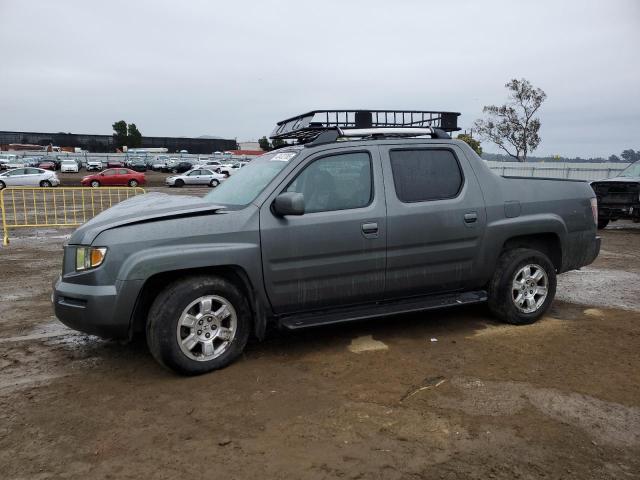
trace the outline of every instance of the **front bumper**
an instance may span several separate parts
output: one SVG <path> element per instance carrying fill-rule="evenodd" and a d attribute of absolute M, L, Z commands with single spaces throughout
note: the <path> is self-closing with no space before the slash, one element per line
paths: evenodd
<path fill-rule="evenodd" d="M 122 339 L 129 339 L 132 314 L 142 281 L 119 281 L 114 285 L 87 285 L 65 282 L 62 277 L 58 277 L 53 286 L 52 299 L 55 315 L 62 323 L 75 330 L 105 338 Z"/>
<path fill-rule="evenodd" d="M 640 204 L 633 204 L 631 205 L 615 205 L 617 206 L 599 205 L 598 208 L 598 214 L 599 218 L 615 219 L 624 218 L 640 218 Z"/>

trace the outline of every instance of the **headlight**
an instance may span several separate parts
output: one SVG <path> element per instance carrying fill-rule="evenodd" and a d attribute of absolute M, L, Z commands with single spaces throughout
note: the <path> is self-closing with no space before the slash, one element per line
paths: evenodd
<path fill-rule="evenodd" d="M 81 271 L 97 267 L 102 264 L 106 255 L 107 247 L 76 247 L 76 271 Z"/>

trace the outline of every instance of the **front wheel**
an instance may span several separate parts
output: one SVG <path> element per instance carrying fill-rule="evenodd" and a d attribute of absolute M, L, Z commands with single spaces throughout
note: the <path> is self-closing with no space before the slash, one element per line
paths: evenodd
<path fill-rule="evenodd" d="M 536 250 L 521 248 L 505 251 L 499 259 L 495 272 L 489 286 L 489 307 L 492 313 L 503 322 L 519 325 L 530 324 L 539 319 L 548 309 L 555 295 L 556 289 L 556 275 L 554 266 L 546 255 Z"/>
<path fill-rule="evenodd" d="M 219 181 L 215 179 L 212 179 L 210 182 L 210 187 L 217 187 L 219 185 Z"/>
<path fill-rule="evenodd" d="M 225 367 L 235 360 L 243 351 L 247 342 L 252 324 L 250 311 L 246 298 L 234 284 L 222 278 L 211 276 L 193 276 L 176 281 L 168 286 L 158 295 L 149 312 L 146 331 L 149 348 L 155 359 L 164 366 L 184 375 L 196 375 Z"/>
<path fill-rule="evenodd" d="M 133 179 L 131 180 L 129 180 L 128 185 L 130 187 L 137 187 L 139 182 Z"/>
<path fill-rule="evenodd" d="M 2 181 L 0 181 L 0 190 L 4 189 L 5 187 L 6 189 L 6 184 Z"/>
<path fill-rule="evenodd" d="M 95 180 L 94 180 L 90 182 L 90 186 L 94 188 L 100 187 L 100 185 L 99 181 Z"/>

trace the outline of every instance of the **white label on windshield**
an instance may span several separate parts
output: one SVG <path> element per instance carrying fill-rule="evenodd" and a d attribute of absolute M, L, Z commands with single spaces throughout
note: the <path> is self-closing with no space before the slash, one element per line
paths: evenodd
<path fill-rule="evenodd" d="M 296 152 L 290 152 L 286 153 L 282 152 L 284 153 L 279 153 L 274 156 L 270 161 L 282 161 L 286 162 L 288 161 L 296 155 Z"/>

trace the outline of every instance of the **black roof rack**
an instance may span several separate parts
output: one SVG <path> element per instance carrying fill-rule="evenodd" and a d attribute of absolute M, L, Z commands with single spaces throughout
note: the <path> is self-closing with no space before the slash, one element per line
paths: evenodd
<path fill-rule="evenodd" d="M 314 139 L 323 132 L 329 130 L 344 131 L 350 129 L 387 129 L 395 127 L 412 128 L 429 128 L 447 132 L 451 132 L 460 130 L 457 123 L 458 112 L 399 110 L 314 110 L 278 122 L 270 137 L 274 139 L 294 139 L 301 143 L 306 143 Z"/>

